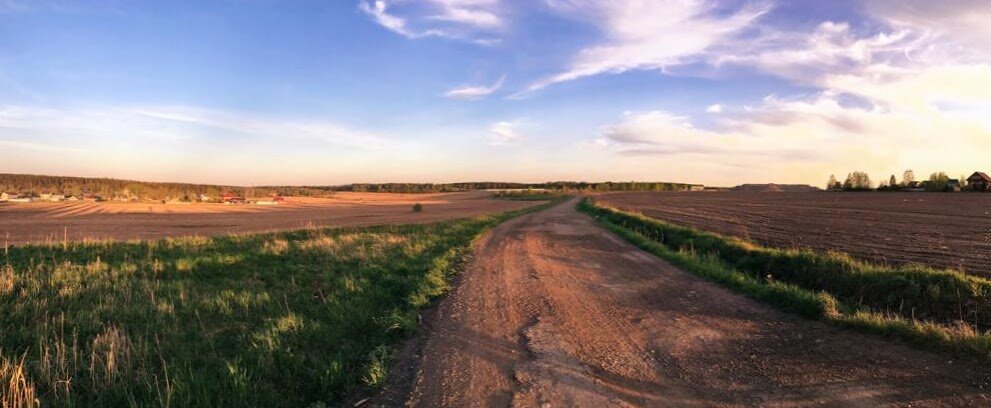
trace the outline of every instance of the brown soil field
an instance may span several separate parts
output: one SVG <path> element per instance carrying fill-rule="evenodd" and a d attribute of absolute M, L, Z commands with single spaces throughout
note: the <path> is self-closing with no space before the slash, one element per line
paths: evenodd
<path fill-rule="evenodd" d="M 807 248 L 845 252 L 861 259 L 892 265 L 915 263 L 940 268 L 949 268 L 980 276 L 991 277 L 991 194 L 946 193 L 777 193 L 709 192 L 703 193 L 622 193 L 598 195 L 594 199 L 600 203 L 678 224 L 750 240 L 760 244 L 786 248 Z"/>
<path fill-rule="evenodd" d="M 478 243 L 477 252 L 452 291 L 424 319 L 424 331 L 401 352 L 383 392 L 365 406 L 462 407 L 622 407 L 645 406 L 684 407 L 808 407 L 912 407 L 987 406 L 991 403 L 989 370 L 985 364 L 972 359 L 916 350 L 882 337 L 861 334 L 787 314 L 679 270 L 601 228 L 593 219 L 574 210 L 575 200 L 501 224 Z"/>
<path fill-rule="evenodd" d="M 61 241 L 148 239 L 197 235 L 201 236 L 329 226 L 424 223 L 513 210 L 540 203 L 493 199 L 490 192 L 479 192 L 428 194 L 356 193 L 341 192 L 328 198 L 288 197 L 286 204 L 275 206 L 207 204 L 175 204 L 63 202 L 59 203 L 0 203 L 0 245 L 18 245 L 28 243 L 56 243 Z M 411 208 L 414 203 L 420 203 L 425 207 L 421 213 L 414 213 Z"/>

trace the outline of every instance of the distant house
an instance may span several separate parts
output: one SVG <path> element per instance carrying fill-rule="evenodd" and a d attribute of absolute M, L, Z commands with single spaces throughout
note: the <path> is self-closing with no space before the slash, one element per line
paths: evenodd
<path fill-rule="evenodd" d="M 689 191 L 705 191 L 705 186 L 703 185 L 689 185 L 688 190 Z"/>
<path fill-rule="evenodd" d="M 0 194 L 0 202 L 5 202 L 9 200 L 10 198 L 10 197 L 9 193 L 5 192 L 1 193 Z"/>
<path fill-rule="evenodd" d="M 238 196 L 232 192 L 227 192 L 222 195 L 222 202 L 228 204 L 242 204 L 246 202 L 246 198 Z"/>
<path fill-rule="evenodd" d="M 40 194 L 39 198 L 37 198 L 41 201 L 47 201 L 56 202 L 61 201 L 64 197 L 64 195 L 60 194 L 48 193 L 46 194 Z"/>
<path fill-rule="evenodd" d="M 211 201 L 211 197 L 207 194 L 199 194 L 198 198 L 200 202 L 207 202 Z"/>
<path fill-rule="evenodd" d="M 972 189 L 976 191 L 987 191 L 991 190 L 991 178 L 986 174 L 982 172 L 975 172 L 974 174 L 967 178 L 968 186 Z"/>

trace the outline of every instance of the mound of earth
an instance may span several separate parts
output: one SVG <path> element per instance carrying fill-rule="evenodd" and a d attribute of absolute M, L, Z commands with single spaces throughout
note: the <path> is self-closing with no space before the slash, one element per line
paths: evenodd
<path fill-rule="evenodd" d="M 800 184 L 776 184 L 771 183 L 767 184 L 745 184 L 734 187 L 729 190 L 733 191 L 754 192 L 812 192 L 821 191 L 820 188 L 808 185 Z"/>

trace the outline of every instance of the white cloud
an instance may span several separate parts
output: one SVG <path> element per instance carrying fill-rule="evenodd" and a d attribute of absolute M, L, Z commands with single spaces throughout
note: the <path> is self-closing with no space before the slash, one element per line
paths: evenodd
<path fill-rule="evenodd" d="M 863 68 L 860 72 L 826 75 L 822 81 L 825 87 L 840 92 L 860 96 L 888 109 L 919 111 L 942 110 L 980 106 L 991 109 L 991 64 L 946 64 L 941 65 L 895 69 L 886 65 L 873 65 Z"/>
<path fill-rule="evenodd" d="M 359 9 L 373 18 L 376 23 L 389 30 L 409 38 L 441 37 L 467 41 L 481 45 L 492 45 L 501 41 L 492 36 L 504 27 L 504 20 L 500 15 L 501 10 L 499 0 L 427 0 L 416 2 L 409 2 L 393 0 L 360 0 Z"/>
<path fill-rule="evenodd" d="M 524 137 L 519 131 L 518 129 L 520 125 L 518 121 L 511 122 L 509 121 L 501 121 L 492 124 L 489 128 L 490 137 L 489 138 L 491 145 L 496 146 L 516 145 L 521 142 Z"/>
<path fill-rule="evenodd" d="M 343 147 L 362 149 L 378 149 L 385 145 L 385 138 L 376 134 L 357 130 L 336 122 L 273 118 L 243 113 L 188 107 L 165 106 L 56 109 L 7 105 L 0 107 L 0 136 L 7 140 L 54 145 L 68 148 L 89 146 L 100 144 L 117 148 L 129 147 L 143 151 L 189 143 L 202 143 L 206 140 L 241 140 L 257 142 L 274 142 L 286 140 L 308 140 Z"/>
<path fill-rule="evenodd" d="M 720 104 L 711 104 L 713 105 L 709 105 L 706 109 L 706 112 L 718 114 L 723 112 L 723 106 Z"/>
<path fill-rule="evenodd" d="M 439 7 L 439 13 L 428 17 L 436 20 L 452 22 L 483 28 L 497 28 L 503 26 L 503 19 L 496 14 L 495 9 L 498 4 L 498 0 L 429 0 Z"/>
<path fill-rule="evenodd" d="M 954 175 L 980 169 L 987 164 L 986 154 L 991 150 L 991 127 L 988 120 L 969 114 L 952 114 L 939 110 L 916 110 L 845 106 L 836 93 L 826 91 L 813 97 L 790 100 L 768 97 L 759 106 L 749 107 L 731 115 L 709 128 L 697 128 L 689 118 L 662 111 L 628 113 L 618 122 L 604 128 L 599 138 L 586 145 L 612 152 L 632 166 L 660 166 L 677 169 L 688 178 L 702 175 L 715 183 L 731 183 L 743 180 L 783 182 L 816 182 L 829 174 L 863 170 L 876 177 L 884 177 L 903 168 L 914 168 L 924 172 L 946 171 Z"/>
<path fill-rule="evenodd" d="M 911 29 L 917 31 L 930 33 L 934 36 L 960 45 L 952 51 L 959 53 L 968 53 L 981 52 L 985 58 L 991 56 L 991 27 L 988 23 L 991 19 L 991 2 L 984 0 L 945 0 L 941 1 L 921 0 L 866 0 L 867 10 L 873 15 L 896 27 Z"/>
<path fill-rule="evenodd" d="M 477 100 L 485 97 L 495 92 L 501 88 L 505 80 L 505 76 L 502 76 L 501 78 L 491 85 L 466 85 L 452 89 L 445 93 L 445 97 L 453 99 L 468 100 Z"/>
<path fill-rule="evenodd" d="M 363 1 L 359 3 L 360 10 L 373 17 L 376 23 L 389 30 L 409 38 L 417 38 L 429 36 L 438 36 L 443 34 L 439 31 L 431 31 L 415 32 L 407 28 L 407 24 L 406 19 L 387 13 L 388 3 L 383 0 L 376 0 L 374 1 Z"/>
<path fill-rule="evenodd" d="M 735 64 L 753 66 L 772 74 L 807 84 L 820 85 L 824 75 L 840 72 L 856 72 L 870 65 L 904 64 L 910 62 L 908 55 L 925 47 L 927 35 L 905 30 L 883 32 L 867 37 L 857 37 L 847 23 L 827 22 L 820 23 L 812 33 L 766 31 L 760 36 L 729 49 L 721 49 L 711 55 L 710 61 L 716 65 Z"/>
<path fill-rule="evenodd" d="M 553 10 L 598 25 L 606 39 L 600 43 L 583 49 L 572 59 L 568 69 L 533 83 L 527 91 L 535 91 L 553 84 L 606 73 L 620 73 L 632 70 L 662 70 L 667 67 L 687 63 L 715 45 L 731 40 L 755 21 L 770 8 L 764 3 L 751 3 L 730 13 L 719 11 L 717 3 L 694 0 L 661 0 L 657 1 L 617 0 L 588 1 L 546 0 Z"/>

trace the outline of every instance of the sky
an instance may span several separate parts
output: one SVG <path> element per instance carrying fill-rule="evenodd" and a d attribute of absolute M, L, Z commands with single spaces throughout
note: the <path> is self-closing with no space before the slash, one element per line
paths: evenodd
<path fill-rule="evenodd" d="M 942 170 L 954 177 L 991 169 L 991 2 L 984 0 L 427 0 L 0 0 L 0 172 L 250 185 L 278 184 L 319 185 L 364 182 L 551 181 L 670 181 L 725 185 L 768 182 L 823 185 L 830 175 L 866 170 L 876 181 L 912 168 L 921 177 Z"/>

